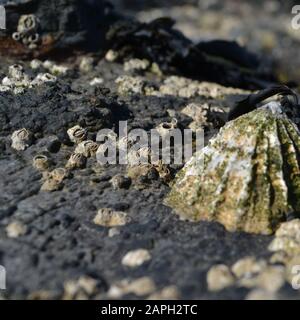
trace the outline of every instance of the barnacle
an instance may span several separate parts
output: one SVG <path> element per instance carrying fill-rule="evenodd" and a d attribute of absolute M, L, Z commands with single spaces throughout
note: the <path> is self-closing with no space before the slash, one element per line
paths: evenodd
<path fill-rule="evenodd" d="M 164 122 L 160 124 L 155 128 L 158 133 L 159 133 L 162 138 L 164 138 L 169 135 L 172 130 L 177 128 L 177 119 L 174 118 L 170 121 L 172 122 Z"/>
<path fill-rule="evenodd" d="M 32 14 L 28 14 L 30 15 L 24 15 L 20 16 L 20 17 L 17 28 L 17 32 L 24 34 L 26 34 L 37 29 L 39 22 L 38 18 L 34 15 Z"/>
<path fill-rule="evenodd" d="M 244 231 L 252 233 L 270 234 L 274 232 L 282 221 L 286 220 L 287 215 L 290 211 L 299 212 L 300 208 L 300 172 L 299 165 L 300 139 L 299 132 L 294 123 L 283 113 L 280 102 L 272 101 L 266 105 L 229 122 L 222 128 L 217 136 L 211 140 L 207 146 L 195 154 L 178 174 L 171 191 L 165 202 L 174 209 L 183 218 L 194 221 L 204 220 L 221 222 L 229 231 Z"/>
<path fill-rule="evenodd" d="M 108 50 L 105 56 L 105 59 L 110 62 L 112 62 L 116 61 L 118 57 L 118 53 L 116 51 L 109 49 L 111 50 Z"/>
<path fill-rule="evenodd" d="M 98 85 L 103 84 L 104 80 L 105 79 L 98 77 L 96 77 L 92 79 L 89 83 L 91 86 L 95 86 Z"/>
<path fill-rule="evenodd" d="M 118 91 L 120 94 L 127 95 L 135 94 L 150 95 L 156 92 L 156 85 L 151 82 L 147 81 L 143 78 L 139 76 L 134 76 L 136 77 L 125 75 L 123 75 L 118 77 L 115 81 L 118 87 Z"/>
<path fill-rule="evenodd" d="M 23 91 L 24 89 L 25 88 L 30 86 L 30 81 L 28 76 L 24 71 L 23 67 L 21 65 L 15 64 L 8 67 L 8 76 L 3 78 L 2 81 L 2 85 L 10 88 L 14 90 L 15 93 L 18 93 L 15 91 Z"/>
<path fill-rule="evenodd" d="M 37 45 L 40 40 L 40 36 L 38 32 L 39 27 L 40 23 L 38 18 L 33 14 L 29 14 L 27 15 L 21 15 L 18 22 L 17 31 L 12 34 L 12 39 L 16 41 L 21 42 L 30 49 L 32 50 L 37 48 Z"/>
<path fill-rule="evenodd" d="M 30 67 L 33 69 L 38 69 L 42 67 L 43 63 L 42 61 L 37 59 L 33 59 L 30 63 Z"/>
<path fill-rule="evenodd" d="M 36 77 L 31 83 L 33 85 L 41 85 L 45 83 L 53 83 L 57 81 L 57 77 L 49 73 L 39 73 Z"/>
<path fill-rule="evenodd" d="M 150 63 L 148 60 L 144 59 L 130 59 L 124 63 L 124 71 L 136 71 L 145 70 L 149 68 L 150 64 Z"/>
<path fill-rule="evenodd" d="M 86 158 L 83 154 L 79 153 L 73 153 L 70 157 L 66 165 L 66 168 L 69 169 L 84 168 L 86 164 Z"/>
<path fill-rule="evenodd" d="M 33 166 L 37 169 L 43 171 L 48 169 L 50 164 L 50 162 L 47 156 L 42 154 L 38 155 L 36 155 L 33 159 Z"/>
<path fill-rule="evenodd" d="M 169 168 L 167 164 L 165 164 L 160 160 L 157 162 L 159 163 L 153 164 L 153 166 L 159 174 L 160 178 L 165 182 L 169 182 L 171 179 L 171 173 Z"/>
<path fill-rule="evenodd" d="M 9 74 L 10 77 L 15 80 L 21 80 L 24 76 L 24 70 L 23 66 L 16 64 L 9 66 L 8 70 Z"/>
<path fill-rule="evenodd" d="M 131 221 L 131 219 L 127 214 L 127 213 L 120 211 L 115 211 L 109 208 L 102 208 L 100 209 L 99 209 L 93 221 L 95 224 L 108 227 L 112 227 L 121 226 L 125 225 Z"/>
<path fill-rule="evenodd" d="M 60 190 L 63 186 L 63 180 L 69 176 L 69 172 L 67 169 L 63 168 L 57 168 L 53 170 L 53 171 L 45 173 L 43 179 L 45 180 L 41 188 L 42 191 L 53 191 Z"/>
<path fill-rule="evenodd" d="M 78 125 L 75 126 L 67 130 L 67 133 L 71 141 L 75 143 L 79 143 L 85 140 L 87 136 L 87 130 L 83 128 Z"/>
<path fill-rule="evenodd" d="M 93 141 L 91 140 L 87 140 L 78 144 L 78 145 L 75 149 L 75 153 L 83 154 L 86 157 L 90 157 L 95 155 L 98 149 L 99 145 Z"/>
<path fill-rule="evenodd" d="M 19 130 L 13 132 L 11 139 L 12 139 L 12 148 L 16 149 L 17 150 L 24 150 L 31 145 L 33 136 L 31 132 L 25 128 L 23 128 Z"/>
<path fill-rule="evenodd" d="M 93 66 L 95 61 L 93 57 L 83 57 L 80 62 L 80 63 L 79 67 L 80 71 L 85 72 L 89 72 L 93 70 Z"/>

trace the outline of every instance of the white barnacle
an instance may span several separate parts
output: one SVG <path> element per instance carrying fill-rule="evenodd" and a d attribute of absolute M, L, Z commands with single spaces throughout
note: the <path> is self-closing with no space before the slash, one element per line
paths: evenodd
<path fill-rule="evenodd" d="M 18 64 L 10 65 L 8 69 L 9 77 L 15 80 L 20 80 L 24 78 L 24 70 L 23 66 Z"/>
<path fill-rule="evenodd" d="M 12 35 L 12 39 L 16 41 L 20 41 L 22 36 L 20 32 L 14 32 Z"/>
<path fill-rule="evenodd" d="M 67 169 L 63 168 L 57 168 L 50 172 L 45 172 L 43 177 L 45 181 L 44 182 L 41 188 L 42 191 L 53 191 L 60 190 L 63 186 L 63 180 L 68 177 L 69 173 L 69 171 Z"/>
<path fill-rule="evenodd" d="M 49 70 L 52 74 L 59 75 L 64 75 L 68 72 L 69 68 L 67 66 L 59 65 L 54 64 L 50 70 Z"/>
<path fill-rule="evenodd" d="M 140 266 L 147 261 L 148 261 L 151 259 L 151 255 L 149 251 L 145 249 L 138 249 L 127 252 L 126 254 L 123 258 L 122 261 L 122 265 L 133 268 L 136 267 Z"/>
<path fill-rule="evenodd" d="M 150 66 L 150 62 L 148 60 L 144 59 L 130 59 L 124 63 L 124 71 L 130 71 L 145 70 Z"/>
<path fill-rule="evenodd" d="M 164 122 L 160 124 L 155 128 L 156 130 L 160 135 L 160 136 L 164 138 L 165 137 L 173 130 L 177 128 L 177 119 L 173 118 L 171 122 Z"/>
<path fill-rule="evenodd" d="M 105 56 L 105 59 L 110 62 L 114 62 L 118 57 L 118 53 L 116 51 L 109 49 L 111 50 L 108 50 Z"/>
<path fill-rule="evenodd" d="M 55 180 L 56 181 L 60 182 L 62 181 L 68 176 L 69 172 L 64 168 L 57 168 L 53 170 L 50 174 L 51 178 Z"/>
<path fill-rule="evenodd" d="M 86 164 L 86 158 L 83 154 L 79 153 L 73 153 L 70 157 L 66 165 L 66 168 L 69 169 L 84 168 Z"/>
<path fill-rule="evenodd" d="M 6 85 L 0 85 L 0 92 L 6 92 L 10 91 L 10 87 Z"/>
<path fill-rule="evenodd" d="M 83 57 L 80 62 L 80 63 L 79 67 L 80 71 L 84 72 L 88 72 L 92 71 L 93 67 L 95 61 L 93 57 Z"/>
<path fill-rule="evenodd" d="M 31 145 L 32 141 L 32 133 L 25 128 L 23 128 L 19 130 L 13 132 L 11 139 L 12 139 L 12 148 L 16 149 L 17 150 L 24 150 Z"/>
<path fill-rule="evenodd" d="M 33 159 L 33 166 L 37 169 L 43 171 L 48 169 L 50 163 L 48 157 L 46 155 L 40 154 L 41 155 L 36 155 Z"/>
<path fill-rule="evenodd" d="M 4 77 L 2 80 L 2 85 L 6 87 L 10 87 L 9 88 L 13 86 L 13 81 L 8 77 Z"/>
<path fill-rule="evenodd" d="M 49 73 L 41 73 L 36 76 L 36 77 L 31 83 L 31 85 L 35 86 L 36 85 L 38 86 L 43 84 L 46 83 L 53 83 L 57 81 L 57 77 Z"/>
<path fill-rule="evenodd" d="M 98 149 L 99 145 L 95 142 L 91 140 L 87 140 L 80 143 L 79 143 L 75 150 L 75 153 L 79 153 L 84 155 L 86 157 L 90 157 L 95 155 Z"/>
<path fill-rule="evenodd" d="M 70 139 L 73 143 L 79 143 L 85 140 L 87 136 L 87 130 L 78 125 L 75 125 L 75 126 L 67 130 L 67 133 Z"/>
<path fill-rule="evenodd" d="M 36 69 L 38 69 L 42 67 L 43 63 L 42 61 L 37 59 L 33 59 L 30 63 L 30 67 L 35 70 Z"/>
<path fill-rule="evenodd" d="M 102 84 L 104 81 L 104 79 L 99 77 L 96 77 L 92 79 L 89 84 L 92 86 L 96 86 Z"/>
<path fill-rule="evenodd" d="M 109 208 L 102 208 L 100 209 L 99 209 L 93 221 L 95 224 L 107 227 L 114 227 L 121 226 L 125 225 L 131 221 L 131 219 L 127 214 L 127 213 L 119 211 L 115 211 Z"/>
<path fill-rule="evenodd" d="M 39 19 L 33 14 L 30 14 L 26 15 L 21 15 L 18 23 L 17 32 L 21 33 L 22 34 L 27 34 L 29 33 L 37 30 L 39 23 Z"/>

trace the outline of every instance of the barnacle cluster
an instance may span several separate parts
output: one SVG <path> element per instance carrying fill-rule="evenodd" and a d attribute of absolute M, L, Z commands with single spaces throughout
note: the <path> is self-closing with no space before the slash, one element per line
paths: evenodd
<path fill-rule="evenodd" d="M 227 123 L 215 138 L 211 139 L 208 145 L 197 153 L 191 159 L 178 174 L 171 191 L 166 200 L 166 204 L 172 207 L 183 218 L 194 221 L 202 220 L 217 221 L 221 223 L 230 231 L 244 231 L 252 233 L 269 234 L 274 232 L 282 221 L 286 220 L 289 211 L 299 212 L 300 208 L 300 164 L 297 155 L 300 150 L 300 137 L 299 132 L 294 123 L 283 113 L 280 103 L 273 101 L 264 106 Z"/>
<path fill-rule="evenodd" d="M 31 50 L 33 50 L 37 48 L 40 41 L 39 27 L 40 25 L 39 19 L 33 14 L 30 14 L 26 15 L 21 15 L 18 22 L 17 31 L 12 34 L 12 38 L 16 41 L 20 42 Z"/>
<path fill-rule="evenodd" d="M 52 83 L 56 82 L 57 78 L 53 75 L 49 73 L 40 73 L 33 79 L 31 79 L 24 69 L 22 65 L 15 64 L 8 67 L 8 75 L 2 79 L 2 85 L 0 85 L 0 92 L 4 92 L 11 91 L 15 94 L 19 94 L 24 92 L 26 88 L 31 88 L 37 86 L 43 85 L 45 83 Z"/>
<path fill-rule="evenodd" d="M 37 59 L 33 59 L 30 63 L 30 67 L 33 69 L 42 69 L 42 68 L 54 75 L 64 75 L 68 72 L 69 68 L 68 67 L 64 65 L 60 65 L 53 62 L 54 61 L 48 60 L 42 61 Z"/>
<path fill-rule="evenodd" d="M 95 156 L 97 151 L 99 147 L 99 145 L 95 142 L 91 140 L 86 140 L 78 144 L 75 150 L 75 153 L 79 154 L 83 154 L 84 156 L 88 158 L 88 157 Z"/>
<path fill-rule="evenodd" d="M 138 76 L 132 77 L 134 76 L 123 75 L 118 77 L 115 81 L 118 87 L 118 92 L 121 94 L 127 95 L 136 94 L 149 95 L 156 90 L 155 86 L 151 83 L 147 81 L 142 77 Z"/>
<path fill-rule="evenodd" d="M 285 283 L 285 271 L 283 266 L 269 264 L 265 259 L 257 259 L 252 256 L 247 256 L 237 261 L 230 267 L 226 265 L 222 264 L 215 265 L 210 268 L 207 274 L 207 282 L 209 291 L 219 291 L 232 286 L 236 285 L 240 287 L 247 288 L 253 290 L 249 293 L 249 297 L 259 290 L 266 296 L 270 295 L 274 297 L 276 293 Z"/>

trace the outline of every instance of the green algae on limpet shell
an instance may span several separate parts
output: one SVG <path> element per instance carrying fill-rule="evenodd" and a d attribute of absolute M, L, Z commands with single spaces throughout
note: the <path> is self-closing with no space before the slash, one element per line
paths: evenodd
<path fill-rule="evenodd" d="M 196 221 L 204 220 L 221 222 L 228 231 L 242 231 L 259 234 L 272 234 L 278 227 L 281 222 L 286 221 L 286 215 L 292 211 L 296 212 L 300 211 L 300 171 L 299 167 L 300 141 L 300 136 L 295 124 L 284 114 L 279 103 L 273 101 L 255 110 L 227 123 L 205 148 L 197 152 L 177 175 L 168 196 L 165 200 L 165 204 L 173 208 L 180 217 L 187 220 Z"/>

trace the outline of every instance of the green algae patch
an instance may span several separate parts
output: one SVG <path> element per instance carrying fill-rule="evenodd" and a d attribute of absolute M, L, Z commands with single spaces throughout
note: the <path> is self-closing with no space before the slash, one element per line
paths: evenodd
<path fill-rule="evenodd" d="M 272 102 L 264 106 L 227 123 L 205 148 L 195 154 L 175 178 L 171 191 L 165 200 L 165 204 L 173 208 L 181 218 L 193 221 L 203 220 L 220 222 L 228 231 L 242 231 L 260 234 L 271 234 L 275 232 L 281 222 L 285 221 L 287 212 L 300 210 L 300 173 L 299 164 L 300 138 L 298 130 L 294 124 L 282 111 L 278 102 Z"/>

